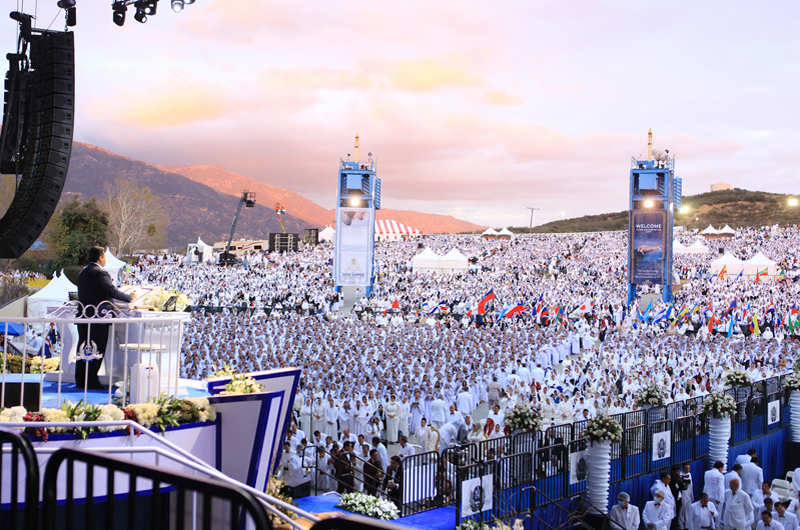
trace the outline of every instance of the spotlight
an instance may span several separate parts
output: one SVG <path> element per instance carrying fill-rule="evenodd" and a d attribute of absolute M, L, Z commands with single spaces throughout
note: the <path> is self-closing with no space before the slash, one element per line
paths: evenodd
<path fill-rule="evenodd" d="M 158 0 L 150 0 L 146 2 L 146 4 L 145 11 L 146 15 L 151 16 L 156 15 L 157 7 Z"/>
<path fill-rule="evenodd" d="M 788 201 L 788 205 L 794 207 L 798 205 L 798 199 L 796 198 L 790 198 Z"/>
<path fill-rule="evenodd" d="M 689 207 L 687 206 L 682 206 L 679 211 L 683 214 L 688 213 L 689 209 Z"/>
<path fill-rule="evenodd" d="M 361 200 L 357 198 L 354 198 L 350 200 L 350 206 L 353 207 L 360 207 L 361 205 Z"/>
<path fill-rule="evenodd" d="M 183 0 L 184 4 L 186 5 L 190 5 L 194 3 L 196 1 L 194 0 Z"/>
<path fill-rule="evenodd" d="M 114 23 L 120 27 L 124 25 L 127 8 L 124 3 L 120 1 L 121 2 L 116 2 L 112 5 L 113 13 L 113 19 Z"/>
<path fill-rule="evenodd" d="M 144 23 L 146 23 L 147 19 L 144 9 L 137 9 L 136 14 L 135 12 L 134 18 L 137 22 Z"/>
<path fill-rule="evenodd" d="M 60 0 L 57 2 L 57 6 L 62 9 L 68 9 L 76 6 L 76 0 Z"/>
<path fill-rule="evenodd" d="M 172 10 L 176 13 L 178 13 L 182 11 L 184 7 L 184 0 L 171 0 L 171 6 Z"/>
<path fill-rule="evenodd" d="M 654 204 L 654 201 L 652 200 L 648 200 L 644 201 L 644 207 L 647 208 L 653 208 Z"/>

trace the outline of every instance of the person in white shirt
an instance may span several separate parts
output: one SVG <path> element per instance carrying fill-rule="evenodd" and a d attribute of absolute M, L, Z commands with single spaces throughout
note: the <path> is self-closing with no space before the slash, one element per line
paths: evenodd
<path fill-rule="evenodd" d="M 719 528 L 721 510 L 725 495 L 724 476 L 722 472 L 724 465 L 722 461 L 716 461 L 711 469 L 704 474 L 704 486 L 703 493 L 707 494 L 711 503 L 715 505 L 716 521 L 715 527 Z"/>
<path fill-rule="evenodd" d="M 780 522 L 774 521 L 772 516 L 772 512 L 764 510 L 761 514 L 761 521 L 757 524 L 756 530 L 785 530 L 783 526 Z"/>
<path fill-rule="evenodd" d="M 764 481 L 762 484 L 760 489 L 753 495 L 751 497 L 754 507 L 762 508 L 769 498 L 772 502 L 773 506 L 780 502 L 780 497 L 775 493 L 771 491 L 769 482 Z"/>
<path fill-rule="evenodd" d="M 732 471 L 725 474 L 725 486 L 726 490 L 730 488 L 730 483 L 734 478 L 739 479 L 741 484 L 741 476 L 742 466 L 738 463 L 733 465 Z"/>
<path fill-rule="evenodd" d="M 719 516 L 714 503 L 711 502 L 708 494 L 704 492 L 699 495 L 699 500 L 691 504 L 689 508 L 687 520 L 689 530 L 712 530 L 715 526 L 715 522 Z"/>
<path fill-rule="evenodd" d="M 741 488 L 752 497 L 756 494 L 761 487 L 764 479 L 763 474 L 763 470 L 758 466 L 759 462 L 758 458 L 753 457 L 749 463 L 742 465 L 741 476 Z"/>
<path fill-rule="evenodd" d="M 740 489 L 739 479 L 735 478 L 730 481 L 730 489 L 726 490 L 722 519 L 725 526 L 725 530 L 744 530 L 749 526 L 752 519 L 753 507 L 749 495 Z"/>
<path fill-rule="evenodd" d="M 672 479 L 670 472 L 666 471 L 662 471 L 659 480 L 655 481 L 654 485 L 651 487 L 650 492 L 653 496 L 658 491 L 662 491 L 664 494 L 664 502 L 669 508 L 671 513 L 670 518 L 670 522 L 676 515 L 676 500 L 669 486 Z"/>
<path fill-rule="evenodd" d="M 399 440 L 399 444 L 400 446 L 398 450 L 398 455 L 401 459 L 405 459 L 407 457 L 415 454 L 415 449 L 412 445 L 408 444 L 408 440 L 406 436 L 401 436 Z"/>
<path fill-rule="evenodd" d="M 798 530 L 799 523 L 796 514 L 788 512 L 784 504 L 779 502 L 780 503 L 775 503 L 775 510 L 773 513 L 773 520 L 782 524 L 785 530 Z"/>
<path fill-rule="evenodd" d="M 610 525 L 612 530 L 638 530 L 640 526 L 640 514 L 638 506 L 630 505 L 630 498 L 629 494 L 625 492 L 621 492 L 618 496 L 618 504 L 612 507 L 609 515 L 611 520 Z"/>
<path fill-rule="evenodd" d="M 656 490 L 653 501 L 648 501 L 642 513 L 642 519 L 646 525 L 650 523 L 655 524 L 658 530 L 669 530 L 672 517 L 671 507 L 664 503 L 665 496 L 663 490 Z"/>

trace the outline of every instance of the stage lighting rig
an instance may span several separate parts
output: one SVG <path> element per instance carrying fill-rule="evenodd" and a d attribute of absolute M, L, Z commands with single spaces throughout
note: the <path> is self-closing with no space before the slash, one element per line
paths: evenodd
<path fill-rule="evenodd" d="M 133 6 L 136 10 L 134 17 L 137 22 L 144 23 L 147 21 L 147 17 L 156 15 L 158 3 L 159 0 L 114 0 L 112 4 L 113 16 L 113 20 L 116 25 L 123 26 L 125 21 L 125 16 L 128 6 Z M 171 7 L 174 12 L 181 12 L 185 6 L 193 4 L 196 0 L 170 0 Z M 72 2 L 74 5 L 74 0 L 60 0 L 60 2 Z"/>

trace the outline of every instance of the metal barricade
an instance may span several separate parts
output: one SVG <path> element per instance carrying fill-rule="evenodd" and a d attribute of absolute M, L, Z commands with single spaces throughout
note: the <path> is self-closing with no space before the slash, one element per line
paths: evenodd
<path fill-rule="evenodd" d="M 454 500 L 454 477 L 449 477 L 444 467 L 440 472 L 440 454 L 436 451 L 407 456 L 403 461 L 403 475 L 405 484 L 403 490 L 401 512 L 403 516 L 417 513 L 442 506 Z"/>
<path fill-rule="evenodd" d="M 272 526 L 264 509 L 250 493 L 229 484 L 172 471 L 168 472 L 156 467 L 73 449 L 61 449 L 52 455 L 47 464 L 43 485 L 43 519 L 42 530 L 54 530 L 63 525 L 68 529 L 80 526 L 89 529 L 117 530 L 122 526 L 128 529 L 147 527 L 156 530 L 168 529 L 181 530 L 200 528 L 207 530 L 227 527 L 231 530 L 251 529 L 256 530 L 271 530 Z"/>
<path fill-rule="evenodd" d="M 31 444 L 25 436 L 18 431 L 0 430 L 0 484 L 10 484 L 8 491 L 0 489 L 0 528 L 31 530 L 38 530 L 39 498 L 39 469 L 35 453 Z"/>
<path fill-rule="evenodd" d="M 648 433 L 648 441 L 650 457 L 650 471 L 652 472 L 667 469 L 670 467 L 673 461 L 672 454 L 674 436 L 673 427 L 673 422 L 669 420 L 665 420 L 649 425 Z"/>

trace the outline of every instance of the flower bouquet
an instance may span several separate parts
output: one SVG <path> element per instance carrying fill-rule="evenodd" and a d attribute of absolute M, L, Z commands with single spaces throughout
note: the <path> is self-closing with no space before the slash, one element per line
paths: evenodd
<path fill-rule="evenodd" d="M 245 374 L 232 375 L 230 382 L 225 385 L 225 390 L 219 394 L 222 395 L 232 395 L 258 393 L 263 392 L 263 388 L 253 378 L 249 377 Z"/>
<path fill-rule="evenodd" d="M 712 393 L 702 402 L 702 411 L 714 418 L 723 418 L 734 414 L 736 410 L 736 403 L 732 397 L 724 393 L 719 392 L 717 393 Z"/>
<path fill-rule="evenodd" d="M 620 442 L 622 435 L 622 426 L 618 421 L 608 416 L 600 415 L 587 421 L 581 436 L 588 438 L 592 443 L 596 441 L 601 442 L 605 441 Z"/>
<path fill-rule="evenodd" d="M 517 430 L 525 432 L 536 432 L 540 427 L 542 423 L 542 416 L 538 409 L 534 408 L 526 401 L 522 400 L 516 404 L 516 406 L 506 414 L 504 422 L 511 433 Z"/>
<path fill-rule="evenodd" d="M 800 390 L 800 371 L 796 371 L 785 378 L 783 386 L 787 392 Z"/>
<path fill-rule="evenodd" d="M 664 406 L 665 400 L 665 394 L 664 390 L 654 382 L 649 382 L 639 390 L 636 399 L 636 403 L 637 407 L 642 408 L 649 406 L 657 406 L 659 407 Z"/>
<path fill-rule="evenodd" d="M 396 506 L 390 501 L 376 497 L 372 495 L 361 493 L 348 493 L 341 496 L 339 504 L 336 506 L 353 513 L 360 514 L 383 520 L 392 520 L 399 518 L 399 512 Z"/>
<path fill-rule="evenodd" d="M 725 386 L 734 388 L 740 386 L 751 386 L 752 382 L 746 371 L 737 368 L 737 369 L 728 370 L 722 374 L 722 380 Z"/>

